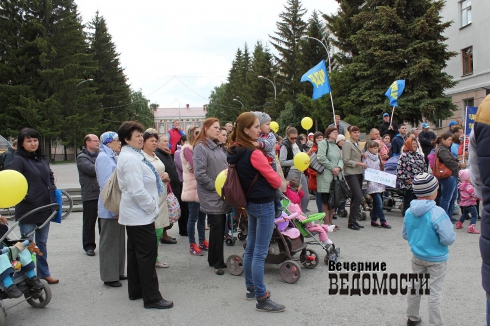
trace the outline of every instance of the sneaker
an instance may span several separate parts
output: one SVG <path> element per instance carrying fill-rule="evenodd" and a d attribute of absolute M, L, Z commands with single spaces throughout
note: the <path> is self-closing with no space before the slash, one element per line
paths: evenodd
<path fill-rule="evenodd" d="M 19 298 L 24 294 L 20 290 L 15 284 L 11 284 L 6 290 L 6 292 L 9 298 Z"/>
<path fill-rule="evenodd" d="M 333 241 L 331 239 L 327 239 L 323 244 L 327 246 L 331 245 L 332 243 L 333 245 Z"/>
<path fill-rule="evenodd" d="M 383 228 L 387 229 L 391 229 L 391 226 L 386 222 L 382 222 L 380 226 Z"/>
<path fill-rule="evenodd" d="M 250 301 L 255 299 L 255 295 L 254 286 L 250 286 L 252 287 L 247 288 L 246 295 L 246 300 Z M 270 297 L 270 291 L 266 291 L 266 296 Z"/>
<path fill-rule="evenodd" d="M 28 278 L 26 279 L 26 283 L 30 285 L 33 289 L 38 290 L 45 288 L 43 284 L 37 276 L 33 276 L 32 278 Z"/>
<path fill-rule="evenodd" d="M 332 224 L 333 225 L 331 225 L 327 227 L 328 231 L 329 232 L 333 232 L 336 226 Z"/>
<path fill-rule="evenodd" d="M 285 310 L 285 306 L 277 303 L 273 301 L 270 299 L 268 294 L 266 292 L 266 296 L 262 297 L 256 298 L 256 310 L 262 312 L 282 312 Z"/>
<path fill-rule="evenodd" d="M 469 233 L 476 234 L 480 234 L 480 231 L 479 231 L 475 229 L 475 224 L 470 224 L 467 231 Z"/>
<path fill-rule="evenodd" d="M 192 255 L 201 256 L 203 256 L 204 255 L 199 247 L 196 243 L 192 243 L 190 244 L 190 248 L 189 250 Z"/>
<path fill-rule="evenodd" d="M 374 227 L 380 227 L 381 225 L 376 221 L 371 221 L 371 226 Z"/>
<path fill-rule="evenodd" d="M 463 227 L 463 223 L 459 221 L 456 223 L 456 229 L 462 229 Z"/>
<path fill-rule="evenodd" d="M 209 250 L 209 244 L 207 240 L 202 241 L 204 242 L 200 242 L 199 247 L 199 249 L 207 251 Z"/>
<path fill-rule="evenodd" d="M 421 321 L 421 319 L 417 321 L 410 320 L 409 317 L 407 321 L 407 326 L 413 326 L 418 325 Z"/>

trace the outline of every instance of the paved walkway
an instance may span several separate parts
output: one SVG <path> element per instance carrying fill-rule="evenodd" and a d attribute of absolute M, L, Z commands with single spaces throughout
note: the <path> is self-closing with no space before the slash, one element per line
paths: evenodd
<path fill-rule="evenodd" d="M 383 296 L 377 295 L 362 296 L 328 295 L 329 284 L 327 267 L 322 261 L 314 270 L 301 269 L 301 279 L 295 284 L 287 284 L 280 278 L 278 265 L 265 265 L 265 282 L 274 300 L 286 305 L 286 312 L 278 314 L 256 313 L 253 301 L 245 301 L 244 276 L 233 276 L 226 272 L 224 276 L 217 276 L 207 264 L 206 256 L 198 257 L 189 255 L 187 239 L 178 235 L 177 226 L 168 232 L 179 240 L 177 245 L 159 245 L 159 252 L 171 268 L 158 270 L 161 291 L 164 297 L 174 301 L 175 307 L 167 311 L 145 310 L 142 301 L 129 301 L 127 295 L 127 283 L 123 282 L 123 288 L 109 288 L 103 285 L 99 277 L 99 256 L 89 257 L 83 253 L 81 239 L 81 213 L 73 213 L 61 225 L 51 224 L 49 244 L 49 261 L 52 275 L 60 278 L 60 284 L 51 286 L 54 298 L 45 309 L 33 309 L 25 302 L 8 310 L 7 325 L 246 325 L 406 325 L 406 297 L 400 294 Z M 478 246 L 478 236 L 457 229 L 457 239 L 451 250 L 445 284 L 442 311 L 446 325 L 485 325 L 485 294 L 481 287 L 480 267 L 481 263 Z M 348 230 L 346 218 L 336 220 L 342 229 L 330 236 L 342 251 L 341 262 L 386 262 L 387 268 L 386 273 L 410 273 L 410 252 L 407 242 L 401 238 L 402 217 L 397 209 L 387 214 L 387 219 L 394 228 L 389 230 L 367 227 L 361 231 Z M 74 164 L 57 164 L 52 166 L 57 178 L 58 186 L 76 186 L 78 178 Z M 225 247 L 225 256 L 243 253 L 242 242 L 238 241 L 233 247 Z M 427 298 L 423 298 L 421 306 L 422 325 L 428 325 Z M 19 300 L 3 300 L 8 308 Z M 323 259 L 323 254 L 318 246 L 311 246 Z M 314 210 L 313 200 L 309 209 Z"/>

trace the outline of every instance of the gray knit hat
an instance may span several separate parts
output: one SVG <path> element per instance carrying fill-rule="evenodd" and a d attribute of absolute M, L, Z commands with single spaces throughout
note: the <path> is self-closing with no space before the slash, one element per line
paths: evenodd
<path fill-rule="evenodd" d="M 437 179 L 431 174 L 426 173 L 422 173 L 415 176 L 412 186 L 414 194 L 418 197 L 426 197 L 430 196 L 434 193 L 437 192 L 439 184 Z"/>
<path fill-rule="evenodd" d="M 267 113 L 258 111 L 254 111 L 251 113 L 254 113 L 257 117 L 259 119 L 260 125 L 261 125 L 267 122 L 271 121 L 271 118 Z"/>

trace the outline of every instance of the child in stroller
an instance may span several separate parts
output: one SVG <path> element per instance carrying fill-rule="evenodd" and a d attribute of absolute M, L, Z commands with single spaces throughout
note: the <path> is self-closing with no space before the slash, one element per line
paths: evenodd
<path fill-rule="evenodd" d="M 14 282 L 12 276 L 21 270 L 26 276 L 26 283 L 36 290 L 40 290 L 44 288 L 44 285 L 36 275 L 34 270 L 35 265 L 32 259 L 31 253 L 34 252 L 41 255 L 40 251 L 36 248 L 35 243 L 28 240 L 20 241 L 4 239 L 0 247 L 1 247 L 0 254 L 0 289 L 4 291 L 8 298 L 18 298 L 22 296 L 22 292 Z M 0 216 L 0 237 L 2 237 L 9 231 L 7 220 L 4 216 Z"/>

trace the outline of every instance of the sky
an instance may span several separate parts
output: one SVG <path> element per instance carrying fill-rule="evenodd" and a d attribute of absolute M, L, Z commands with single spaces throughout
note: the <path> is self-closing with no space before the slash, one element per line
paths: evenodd
<path fill-rule="evenodd" d="M 284 11 L 285 0 L 249 0 L 245 1 L 225 0 L 166 0 L 162 1 L 148 0 L 139 0 L 130 4 L 120 0 L 75 0 L 84 23 L 90 22 L 98 11 L 105 20 L 117 51 L 120 55 L 120 62 L 133 90 L 141 90 L 150 103 L 158 103 L 160 108 L 172 108 L 185 107 L 187 103 L 192 107 L 200 107 L 209 102 L 209 96 L 214 88 L 225 82 L 237 49 L 243 49 L 246 42 L 252 53 L 255 44 L 259 40 L 273 50 L 269 42 L 269 35 L 273 35 L 276 30 L 276 22 L 280 20 L 279 14 Z M 336 12 L 338 5 L 335 0 L 302 0 L 303 8 L 309 10 L 304 18 L 306 22 L 314 10 L 329 13 Z"/>

